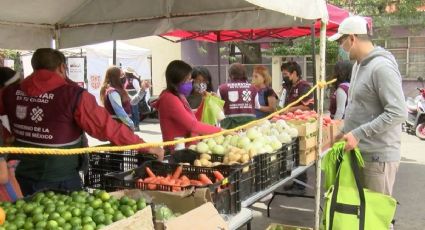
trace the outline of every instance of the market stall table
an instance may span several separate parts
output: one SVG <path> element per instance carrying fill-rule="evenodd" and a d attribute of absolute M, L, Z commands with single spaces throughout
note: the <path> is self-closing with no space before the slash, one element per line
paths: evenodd
<path fill-rule="evenodd" d="M 247 226 L 247 230 L 250 230 L 251 228 L 251 222 L 253 218 L 252 210 L 247 208 L 242 208 L 240 212 L 233 216 L 223 216 L 223 219 L 224 217 L 227 222 L 230 230 L 235 230 L 240 228 L 244 226 L 245 225 Z M 226 217 L 227 218 L 229 219 L 226 220 Z"/>

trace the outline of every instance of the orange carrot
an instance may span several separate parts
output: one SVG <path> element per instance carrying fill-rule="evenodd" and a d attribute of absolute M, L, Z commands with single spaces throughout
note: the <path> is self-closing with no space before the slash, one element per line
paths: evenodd
<path fill-rule="evenodd" d="M 215 170 L 214 172 L 213 170 L 213 173 L 216 178 L 216 179 L 220 181 L 224 179 L 224 176 L 220 172 Z"/>
<path fill-rule="evenodd" d="M 184 175 L 179 178 L 183 181 L 187 181 L 190 182 L 189 178 L 186 176 Z"/>
<path fill-rule="evenodd" d="M 211 180 L 204 174 L 200 174 L 199 177 L 200 182 L 203 184 L 213 184 Z"/>
<path fill-rule="evenodd" d="M 203 185 L 200 181 L 196 180 L 190 180 L 190 184 L 193 185 L 198 186 L 202 186 Z"/>
<path fill-rule="evenodd" d="M 174 179 L 178 179 L 180 176 L 182 172 L 182 166 L 178 166 L 174 172 L 173 176 L 171 177 Z"/>
<path fill-rule="evenodd" d="M 151 170 L 149 167 L 146 167 L 146 171 L 149 177 L 156 177 L 156 176 Z"/>

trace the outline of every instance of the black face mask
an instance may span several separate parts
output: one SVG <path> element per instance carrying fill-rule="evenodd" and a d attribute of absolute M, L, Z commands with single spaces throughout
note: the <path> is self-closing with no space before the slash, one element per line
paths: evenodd
<path fill-rule="evenodd" d="M 292 86 L 292 82 L 289 78 L 288 76 L 283 76 L 283 80 L 282 85 L 286 87 L 291 87 Z"/>

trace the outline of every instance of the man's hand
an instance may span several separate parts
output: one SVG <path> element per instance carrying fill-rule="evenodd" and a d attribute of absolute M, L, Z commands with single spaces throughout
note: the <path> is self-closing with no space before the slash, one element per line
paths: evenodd
<path fill-rule="evenodd" d="M 155 155 L 156 155 L 157 159 L 160 161 L 162 161 L 164 157 L 164 149 L 160 147 L 153 147 L 155 148 L 150 148 L 148 149 L 148 153 Z"/>
<path fill-rule="evenodd" d="M 358 145 L 359 141 L 356 139 L 352 133 L 353 132 L 349 132 L 349 133 L 343 136 L 343 140 L 346 141 L 345 149 L 346 151 L 350 151 L 354 149 Z"/>

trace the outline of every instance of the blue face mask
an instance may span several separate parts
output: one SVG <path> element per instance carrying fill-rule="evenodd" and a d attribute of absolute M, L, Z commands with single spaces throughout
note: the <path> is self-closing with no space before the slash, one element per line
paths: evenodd
<path fill-rule="evenodd" d="M 190 95 L 192 91 L 192 82 L 187 82 L 180 84 L 178 90 L 178 92 L 186 97 Z"/>
<path fill-rule="evenodd" d="M 350 56 L 349 58 L 350 53 L 346 51 L 341 47 L 339 47 L 338 54 L 340 58 L 344 61 L 350 61 Z"/>

